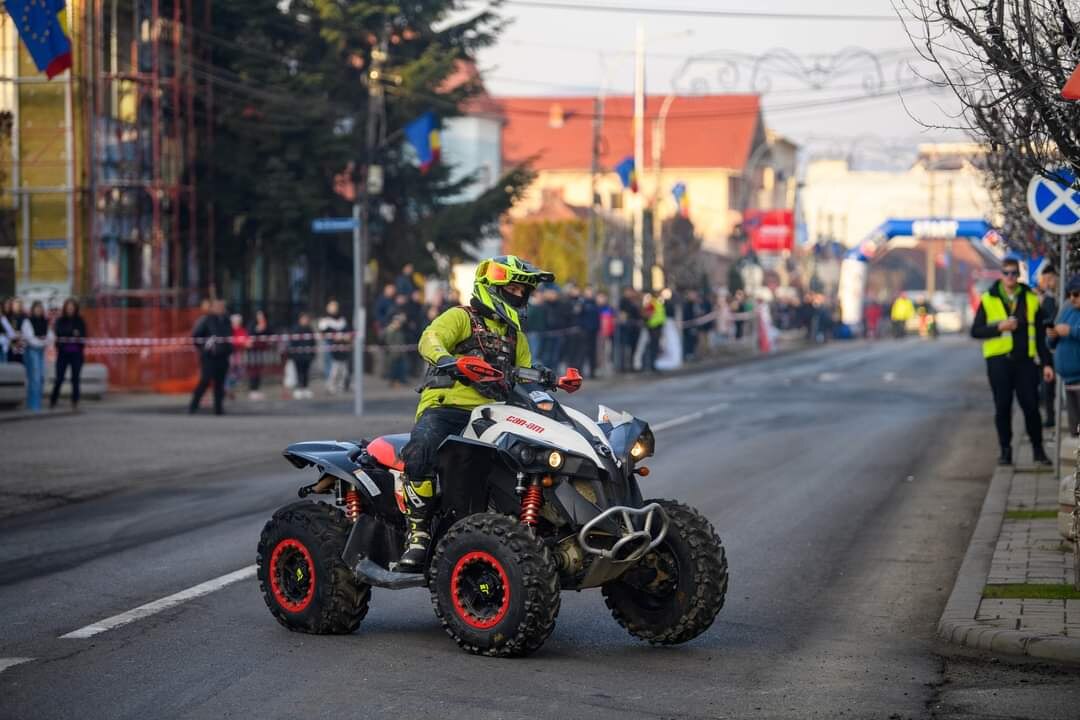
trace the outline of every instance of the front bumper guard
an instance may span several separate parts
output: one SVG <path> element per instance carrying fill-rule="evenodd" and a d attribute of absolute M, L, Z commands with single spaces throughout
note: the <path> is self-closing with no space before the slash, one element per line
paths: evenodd
<path fill-rule="evenodd" d="M 641 508 L 634 508 L 623 506 L 614 506 L 602 512 L 583 526 L 578 534 L 578 541 L 585 552 L 616 562 L 635 562 L 662 542 L 669 528 L 669 520 L 663 508 L 657 503 L 651 503 Z M 611 519 L 622 523 L 623 535 L 609 548 L 600 547 L 589 542 L 589 535 L 599 526 Z M 635 519 L 644 517 L 642 530 L 635 529 Z"/>

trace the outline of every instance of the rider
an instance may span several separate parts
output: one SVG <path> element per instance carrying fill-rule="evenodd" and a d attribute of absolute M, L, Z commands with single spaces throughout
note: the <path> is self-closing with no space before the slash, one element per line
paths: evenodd
<path fill-rule="evenodd" d="M 512 255 L 494 257 L 480 263 L 476 270 L 473 295 L 469 306 L 451 308 L 440 315 L 424 330 L 419 342 L 418 352 L 431 365 L 417 409 L 417 421 L 408 443 L 401 452 L 405 465 L 404 490 L 408 528 L 408 543 L 395 569 L 404 572 L 421 572 L 430 541 L 429 525 L 436 501 L 435 454 L 445 437 L 463 432 L 473 408 L 491 402 L 493 397 L 483 395 L 484 384 L 468 385 L 456 372 L 456 360 L 463 355 L 476 355 L 506 374 L 516 367 L 532 367 L 532 356 L 523 328 L 530 294 L 541 283 L 554 281 L 554 275 Z M 554 374 L 541 368 L 549 377 Z"/>

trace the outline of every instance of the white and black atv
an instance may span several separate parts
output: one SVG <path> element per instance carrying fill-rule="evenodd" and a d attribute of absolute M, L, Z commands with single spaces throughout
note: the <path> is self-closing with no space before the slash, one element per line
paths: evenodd
<path fill-rule="evenodd" d="M 390 568 L 403 549 L 405 530 L 401 451 L 409 434 L 383 436 L 367 442 L 316 441 L 291 444 L 283 453 L 295 467 L 315 467 L 320 480 L 299 490 L 301 499 L 313 494 L 332 494 L 332 503 L 304 500 L 280 508 L 265 526 L 258 545 L 258 577 L 269 611 L 288 629 L 313 633 L 351 633 L 367 613 L 372 587 L 398 588 L 427 586 L 443 626 L 462 648 L 477 654 L 518 657 L 538 650 L 552 632 L 560 606 L 560 591 L 599 587 L 615 619 L 633 635 L 656 644 L 680 644 L 709 629 L 723 604 L 729 576 L 724 549 L 710 522 L 690 507 L 671 500 L 643 500 L 637 477 L 649 475 L 642 462 L 654 453 L 654 437 L 646 422 L 601 406 L 597 422 L 556 401 L 536 370 L 519 369 L 507 378 L 475 357 L 460 359 L 460 372 L 479 381 L 503 383 L 507 400 L 475 408 L 466 431 L 443 442 L 438 453 L 439 510 L 432 522 L 432 547 L 425 573 L 396 573 Z M 581 376 L 571 369 L 556 385 L 571 392 L 581 385 Z"/>

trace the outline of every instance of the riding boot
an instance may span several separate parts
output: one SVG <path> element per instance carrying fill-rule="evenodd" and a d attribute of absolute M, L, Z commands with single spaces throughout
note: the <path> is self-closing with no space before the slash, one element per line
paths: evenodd
<path fill-rule="evenodd" d="M 422 572 L 427 557 L 431 539 L 430 530 L 430 523 L 434 510 L 434 480 L 413 481 L 406 478 L 403 482 L 408 532 L 404 550 L 395 568 L 399 572 Z"/>

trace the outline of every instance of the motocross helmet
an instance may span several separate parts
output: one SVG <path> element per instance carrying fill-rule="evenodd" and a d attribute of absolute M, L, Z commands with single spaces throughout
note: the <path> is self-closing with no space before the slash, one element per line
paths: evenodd
<path fill-rule="evenodd" d="M 513 255 L 499 256 L 482 261 L 477 267 L 471 304 L 483 312 L 512 326 L 519 332 L 523 331 L 523 322 L 526 316 L 530 294 L 542 283 L 554 281 L 554 274 L 541 270 L 533 265 Z M 516 284 L 522 286 L 525 290 L 520 296 L 507 292 L 507 285 Z"/>

